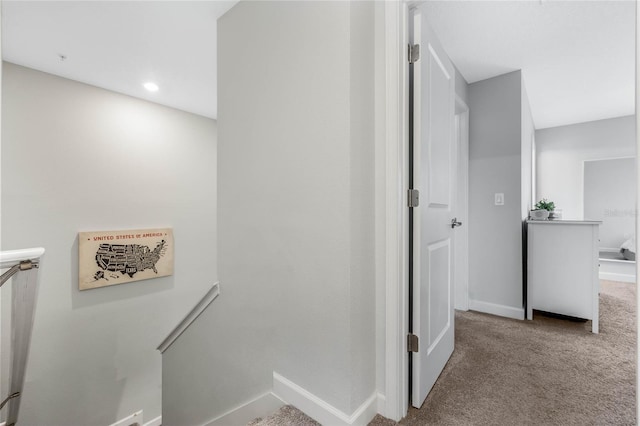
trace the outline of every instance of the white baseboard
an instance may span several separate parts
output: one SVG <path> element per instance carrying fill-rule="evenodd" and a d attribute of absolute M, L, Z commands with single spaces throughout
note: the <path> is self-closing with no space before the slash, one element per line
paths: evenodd
<path fill-rule="evenodd" d="M 386 396 L 380 393 L 377 393 L 377 413 L 383 416 L 386 416 Z"/>
<path fill-rule="evenodd" d="M 111 426 L 115 425 L 122 424 L 122 422 L 133 421 L 135 421 L 137 417 L 141 416 L 142 415 L 142 411 L 138 412 L 124 418 L 113 424 Z M 143 424 L 143 426 L 161 426 L 161 416 L 158 417 L 148 422 Z M 6 422 L 2 421 L 4 422 L 0 422 L 0 426 L 6 426 Z"/>
<path fill-rule="evenodd" d="M 163 417 L 159 416 L 153 419 L 148 422 L 144 423 L 143 426 L 161 426 L 162 424 L 162 418 Z"/>
<path fill-rule="evenodd" d="M 162 418 L 163 417 L 159 416 L 143 424 L 143 409 L 114 423 L 109 426 L 129 426 L 133 424 L 136 424 L 144 426 L 162 426 Z M 1 422 L 0 426 L 4 426 L 6 424 Z"/>
<path fill-rule="evenodd" d="M 525 316 L 524 308 L 517 308 L 509 306 L 496 304 L 470 299 L 469 300 L 469 309 L 475 311 L 491 314 L 499 316 L 522 320 L 524 320 Z"/>
<path fill-rule="evenodd" d="M 366 426 L 373 418 L 377 413 L 379 401 L 377 393 L 372 394 L 353 414 L 348 415 L 311 393 L 275 372 L 273 374 L 273 390 L 274 394 L 287 403 L 292 405 L 323 425 L 341 426 L 347 425 Z"/>
<path fill-rule="evenodd" d="M 617 273 L 609 272 L 599 272 L 599 279 L 603 280 L 623 282 L 635 283 L 636 279 L 635 275 Z"/>
<path fill-rule="evenodd" d="M 140 410 L 124 418 L 119 420 L 109 426 L 129 426 L 133 424 L 142 424 L 143 420 L 143 410 Z"/>
<path fill-rule="evenodd" d="M 259 417 L 265 417 L 273 413 L 286 404 L 272 392 L 268 392 L 248 402 L 237 407 L 214 419 L 208 422 L 203 426 L 242 426 Z"/>

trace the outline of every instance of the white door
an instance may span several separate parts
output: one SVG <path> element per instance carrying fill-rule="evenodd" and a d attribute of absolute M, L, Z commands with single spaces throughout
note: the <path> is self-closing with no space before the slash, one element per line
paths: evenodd
<path fill-rule="evenodd" d="M 413 211 L 413 334 L 419 338 L 418 352 L 412 352 L 412 405 L 420 408 L 454 350 L 453 237 L 452 221 L 453 214 L 455 171 L 454 106 L 454 68 L 429 28 L 424 15 L 418 8 L 414 15 L 413 44 L 419 44 L 420 56 L 413 66 L 413 131 L 413 186 L 420 191 L 419 204 Z"/>

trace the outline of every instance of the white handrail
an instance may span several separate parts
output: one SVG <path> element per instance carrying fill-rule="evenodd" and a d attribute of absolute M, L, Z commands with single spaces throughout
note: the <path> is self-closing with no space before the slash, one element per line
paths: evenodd
<path fill-rule="evenodd" d="M 40 247 L 38 248 L 34 248 L 14 250 L 9 250 L 0 252 L 0 269 L 9 268 L 18 264 L 23 261 L 33 261 L 38 260 L 44 255 L 45 249 Z"/>
<path fill-rule="evenodd" d="M 2 280 L 0 285 L 12 277 L 11 331 L 11 338 L 9 356 L 9 392 L 2 402 L 1 406 L 8 404 L 6 419 L 6 425 L 13 426 L 17 421 L 20 405 L 20 399 L 24 382 L 33 326 L 38 288 L 38 271 L 45 248 L 32 248 L 28 249 L 6 251 L 0 252 L 0 269 L 11 268 L 1 276 Z"/>
<path fill-rule="evenodd" d="M 217 298 L 220 293 L 220 285 L 217 281 L 213 286 L 196 305 L 178 324 L 169 334 L 157 348 L 163 354 L 175 341 L 198 317 L 208 306 L 212 302 Z"/>

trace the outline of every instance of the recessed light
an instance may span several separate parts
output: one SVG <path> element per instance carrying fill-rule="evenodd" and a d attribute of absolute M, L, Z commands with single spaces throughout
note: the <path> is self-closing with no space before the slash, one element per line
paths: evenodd
<path fill-rule="evenodd" d="M 155 92 L 159 90 L 159 89 L 158 85 L 152 82 L 148 82 L 143 85 L 145 89 L 151 92 Z"/>

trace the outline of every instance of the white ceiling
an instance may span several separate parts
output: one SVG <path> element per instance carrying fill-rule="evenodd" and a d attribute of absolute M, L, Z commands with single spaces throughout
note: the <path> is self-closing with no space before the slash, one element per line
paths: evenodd
<path fill-rule="evenodd" d="M 634 114 L 635 74 L 635 1 L 572 1 L 536 0 L 532 1 L 431 1 L 424 5 L 428 17 L 444 48 L 467 81 L 471 83 L 516 70 L 522 70 L 536 128 L 543 128 Z"/>
<path fill-rule="evenodd" d="M 445 49 L 462 74 L 470 83 L 522 68 L 536 127 L 541 128 L 634 114 L 634 103 L 635 5 L 633 1 L 535 1 L 429 1 L 424 6 Z M 216 20 L 238 1 L 43 1 L 11 1 L 3 0 L 2 32 L 3 60 L 213 118 L 217 117 L 216 86 Z M 141 85 L 150 79 L 161 87 L 157 93 L 147 92 Z M 60 53 L 68 58 L 61 62 Z"/>
<path fill-rule="evenodd" d="M 4 60 L 53 74 L 213 118 L 217 117 L 216 57 L 217 37 L 216 20 L 238 1 L 43 1 L 3 1 L 2 3 L 2 55 Z M 146 81 L 154 81 L 160 88 L 158 92 L 150 93 L 141 86 Z M 67 56 L 64 61 L 59 60 L 61 54 Z"/>

